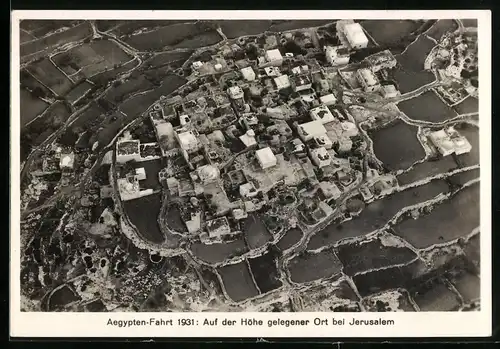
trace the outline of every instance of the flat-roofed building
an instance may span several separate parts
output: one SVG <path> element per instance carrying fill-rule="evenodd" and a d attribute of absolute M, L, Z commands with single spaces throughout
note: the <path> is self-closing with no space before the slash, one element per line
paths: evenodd
<path fill-rule="evenodd" d="M 317 107 L 310 110 L 310 114 L 313 120 L 315 120 L 319 121 L 324 124 L 326 124 L 332 122 L 336 120 L 335 118 L 329 109 L 326 105 L 321 105 Z"/>
<path fill-rule="evenodd" d="M 266 147 L 267 148 L 263 148 L 256 151 L 256 156 L 259 163 L 262 169 L 266 169 L 277 165 L 277 160 L 274 154 L 270 148 Z"/>
<path fill-rule="evenodd" d="M 346 65 L 349 63 L 350 57 L 349 50 L 347 47 L 343 46 L 327 46 L 325 49 L 325 54 L 327 62 L 331 65 L 336 67 Z"/>
<path fill-rule="evenodd" d="M 188 153 L 191 153 L 196 151 L 200 149 L 200 144 L 197 138 L 197 135 L 195 135 L 194 131 L 184 131 L 186 132 L 176 133 L 177 137 L 180 147 Z"/>
<path fill-rule="evenodd" d="M 277 89 L 279 90 L 283 90 L 289 88 L 291 85 L 288 75 L 282 75 L 275 78 L 274 79 L 275 84 Z"/>
<path fill-rule="evenodd" d="M 453 154 L 455 150 L 455 147 L 453 142 L 445 131 L 446 130 L 439 130 L 429 134 L 429 138 L 431 142 L 437 149 L 441 155 L 446 156 Z"/>
<path fill-rule="evenodd" d="M 362 26 L 358 23 L 348 23 L 343 28 L 343 33 L 349 44 L 352 49 L 360 49 L 368 47 L 368 39 L 364 32 Z"/>
<path fill-rule="evenodd" d="M 318 120 L 314 120 L 314 121 L 309 122 L 298 125 L 297 130 L 298 133 L 302 141 L 306 142 L 314 138 L 315 137 L 326 135 L 327 132 L 322 122 Z"/>
<path fill-rule="evenodd" d="M 274 49 L 266 51 L 265 56 L 265 58 L 267 62 L 272 64 L 273 65 L 278 66 L 282 65 L 283 61 L 283 58 L 281 52 L 278 50 L 280 49 Z"/>
<path fill-rule="evenodd" d="M 327 150 L 323 147 L 318 147 L 320 148 L 311 149 L 310 152 L 311 161 L 317 166 L 321 168 L 327 166 L 331 164 L 332 159 L 330 155 Z"/>
<path fill-rule="evenodd" d="M 363 68 L 358 70 L 357 74 L 357 78 L 360 83 L 363 87 L 364 91 L 369 92 L 373 92 L 377 91 L 380 87 L 380 84 L 377 77 L 375 75 L 370 69 L 366 68 Z"/>
<path fill-rule="evenodd" d="M 229 224 L 227 218 L 224 216 L 211 220 L 207 221 L 207 228 L 208 234 L 210 238 L 216 238 L 230 233 L 231 232 Z"/>
<path fill-rule="evenodd" d="M 319 97 L 320 103 L 327 106 L 332 105 L 334 105 L 337 101 L 337 100 L 334 94 L 331 93 L 329 94 Z"/>

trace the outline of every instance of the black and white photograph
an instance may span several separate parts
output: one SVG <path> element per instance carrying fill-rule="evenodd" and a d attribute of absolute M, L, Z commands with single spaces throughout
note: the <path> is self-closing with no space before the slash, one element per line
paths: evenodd
<path fill-rule="evenodd" d="M 19 312 L 100 313 L 126 312 L 145 313 L 255 312 L 260 313 L 481 312 L 481 234 L 491 235 L 480 222 L 480 159 L 481 149 L 479 106 L 485 81 L 479 81 L 478 18 L 454 18 L 451 11 L 449 18 L 369 19 L 358 17 L 295 19 L 230 19 L 159 18 L 151 19 L 48 18 L 19 20 L 18 64 L 19 115 L 10 116 L 18 121 L 19 226 L 12 225 L 11 238 L 19 241 Z"/>

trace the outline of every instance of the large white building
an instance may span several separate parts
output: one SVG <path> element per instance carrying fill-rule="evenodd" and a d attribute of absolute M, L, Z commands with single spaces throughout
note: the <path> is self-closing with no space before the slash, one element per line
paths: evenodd
<path fill-rule="evenodd" d="M 256 151 L 256 156 L 259 163 L 262 169 L 266 169 L 277 165 L 277 160 L 274 154 L 270 148 L 266 147 L 267 148 L 263 148 Z"/>
<path fill-rule="evenodd" d="M 321 121 L 322 124 L 326 124 L 335 121 L 335 118 L 327 106 L 323 105 L 317 107 L 310 110 L 310 114 L 313 120 Z"/>
<path fill-rule="evenodd" d="M 324 126 L 322 122 L 318 120 L 314 120 L 314 121 L 309 122 L 298 125 L 297 131 L 302 141 L 306 142 L 316 137 L 318 137 L 323 136 L 327 134 L 327 131 Z"/>
<path fill-rule="evenodd" d="M 358 23 L 348 23 L 343 28 L 343 33 L 349 45 L 353 49 L 360 49 L 368 47 L 368 39 L 364 32 L 362 26 Z"/>
<path fill-rule="evenodd" d="M 377 77 L 375 75 L 370 69 L 366 68 L 363 68 L 358 70 L 357 75 L 358 80 L 363 87 L 364 91 L 367 92 L 374 92 L 380 89 L 380 84 Z"/>
<path fill-rule="evenodd" d="M 340 66 L 347 65 L 349 62 L 350 57 L 348 48 L 347 48 L 343 46 L 337 46 L 333 47 L 328 45 L 325 49 L 325 54 L 327 62 L 333 66 Z"/>
<path fill-rule="evenodd" d="M 455 147 L 453 142 L 449 136 L 445 131 L 446 130 L 438 130 L 440 131 L 436 131 L 429 134 L 429 138 L 431 142 L 437 149 L 441 155 L 446 156 L 453 154 L 455 151 Z"/>
<path fill-rule="evenodd" d="M 246 81 L 254 81 L 255 79 L 255 72 L 252 67 L 247 67 L 240 70 L 241 74 Z"/>
<path fill-rule="evenodd" d="M 283 58 L 279 50 L 277 49 L 274 49 L 266 51 L 265 56 L 266 61 L 272 65 L 277 66 L 278 66 L 282 65 L 283 61 Z"/>
<path fill-rule="evenodd" d="M 186 132 L 176 133 L 177 137 L 180 147 L 188 153 L 191 153 L 196 151 L 200 149 L 200 144 L 196 136 L 193 131 L 184 131 Z"/>

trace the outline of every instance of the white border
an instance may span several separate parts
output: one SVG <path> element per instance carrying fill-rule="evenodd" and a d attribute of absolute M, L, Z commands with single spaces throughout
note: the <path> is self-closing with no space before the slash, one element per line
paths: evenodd
<path fill-rule="evenodd" d="M 486 10 L 429 10 L 421 11 L 372 10 L 368 11 L 13 11 L 11 17 L 11 168 L 11 204 L 10 295 L 10 335 L 17 337 L 158 337 L 338 337 L 444 337 L 487 336 L 491 335 L 491 189 L 491 12 Z M 20 173 L 19 62 L 19 19 L 51 19 L 220 19 L 340 19 L 344 18 L 363 19 L 403 19 L 478 18 L 480 92 L 479 105 L 480 120 L 481 232 L 481 312 L 422 313 L 249 313 L 35 313 L 20 313 L 20 245 L 18 224 L 11 224 L 20 220 Z M 334 315 L 336 319 L 345 318 L 347 323 L 354 317 L 358 319 L 390 319 L 396 321 L 394 326 L 343 326 L 267 327 L 267 319 L 331 319 Z M 119 328 L 105 325 L 109 318 L 115 320 L 140 319 L 148 321 L 150 317 L 170 319 L 189 318 L 201 321 L 205 319 L 219 319 L 219 326 L 208 327 L 169 326 L 159 327 L 152 326 Z M 252 318 L 264 320 L 264 326 L 251 327 L 235 326 L 229 327 L 220 325 L 223 318 L 231 319 Z"/>

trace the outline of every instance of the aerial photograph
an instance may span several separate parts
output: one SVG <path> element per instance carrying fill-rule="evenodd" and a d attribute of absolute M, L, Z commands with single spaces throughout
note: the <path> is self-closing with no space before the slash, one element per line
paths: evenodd
<path fill-rule="evenodd" d="M 393 19 L 227 20 L 169 19 L 132 20 L 68 19 L 21 20 L 19 36 L 20 115 L 12 116 L 20 121 L 20 229 L 14 229 L 12 239 L 20 239 L 20 305 L 23 312 L 448 312 L 480 311 L 480 198 L 478 84 L 478 40 L 476 19 Z"/>

